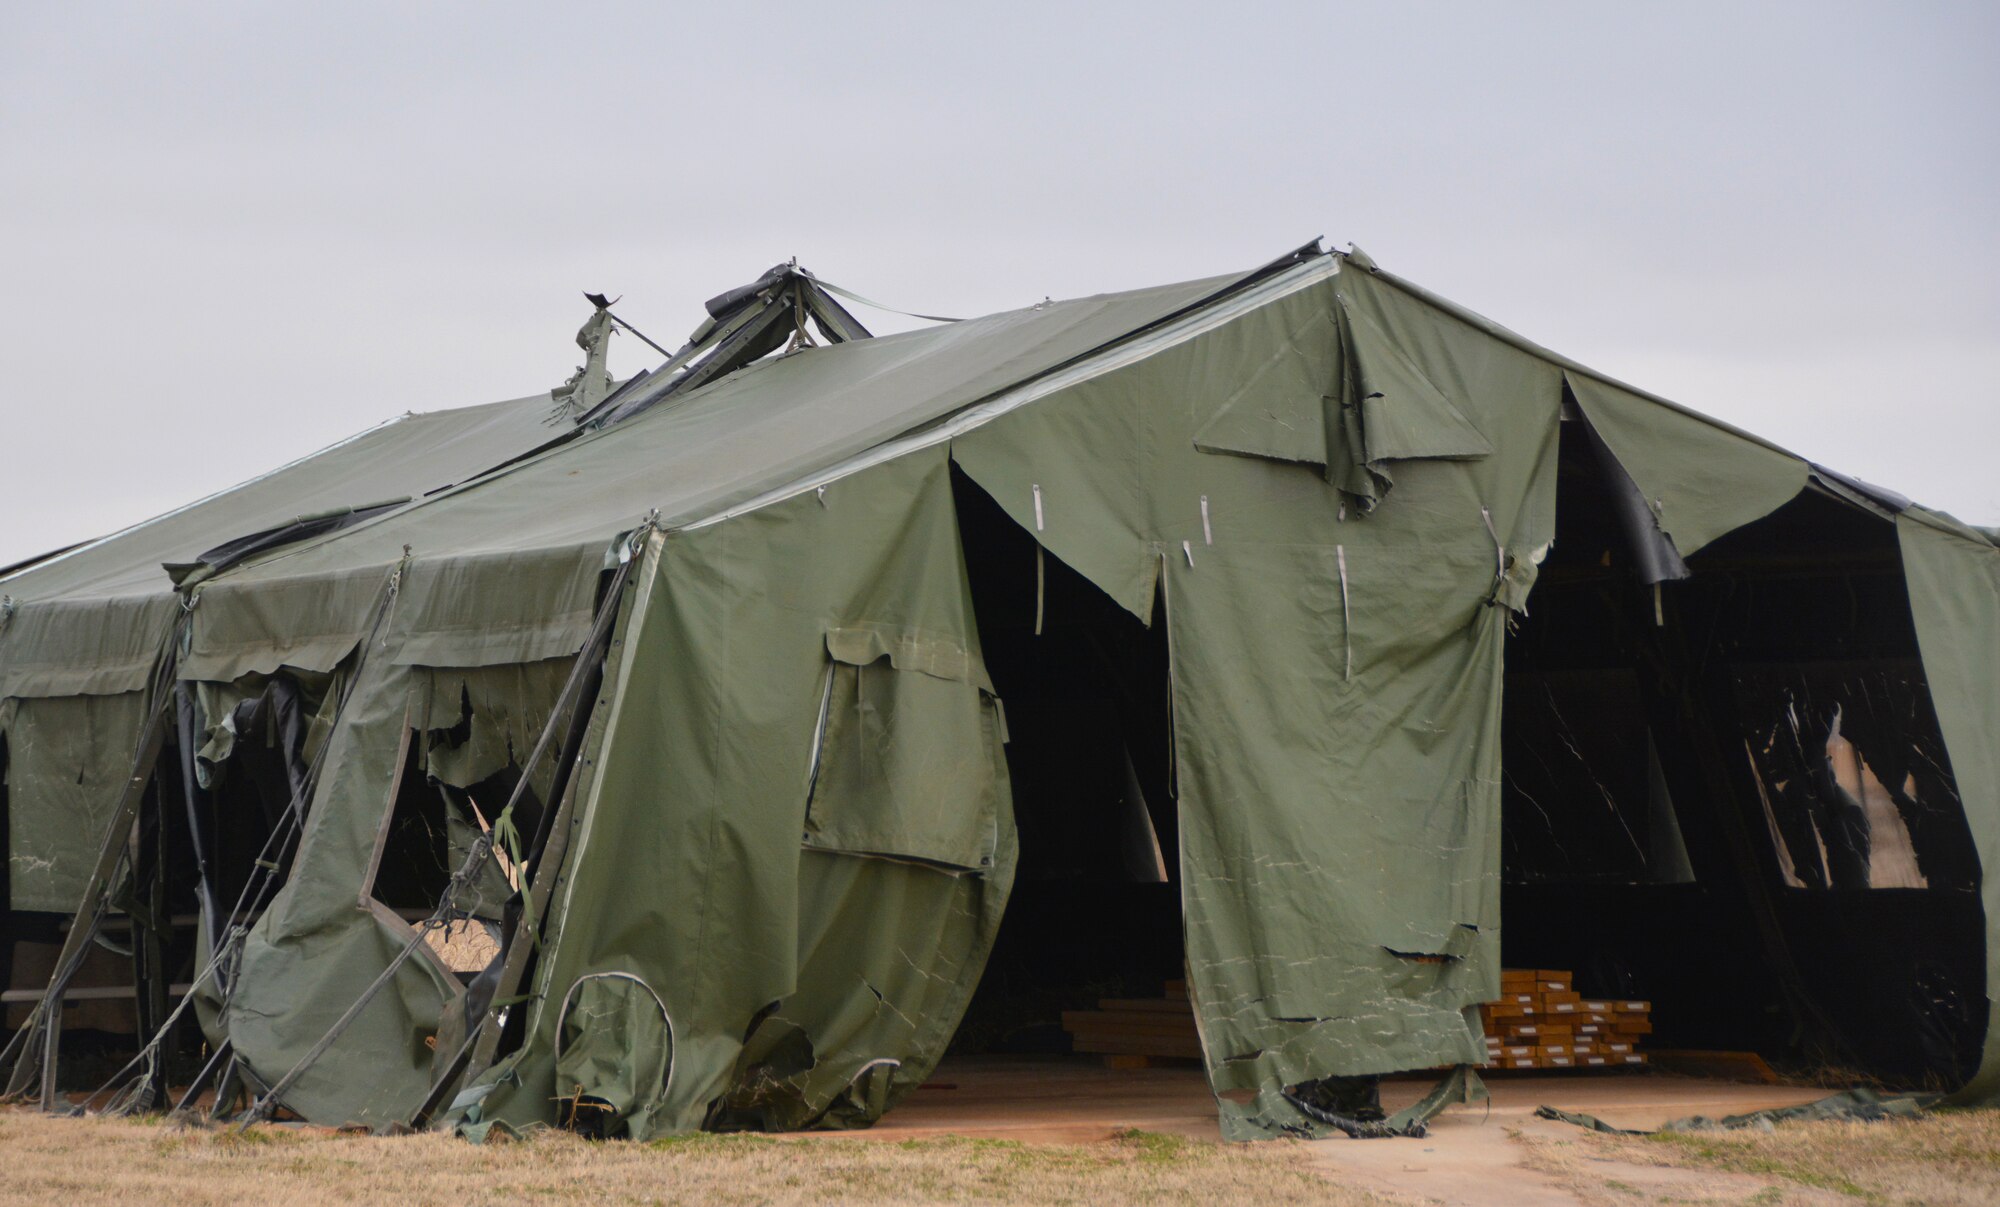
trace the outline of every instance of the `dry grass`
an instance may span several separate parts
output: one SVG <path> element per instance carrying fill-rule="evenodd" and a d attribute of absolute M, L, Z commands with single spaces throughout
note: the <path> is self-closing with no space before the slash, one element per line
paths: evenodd
<path fill-rule="evenodd" d="M 1616 1137 L 1578 1130 L 1572 1138 L 1525 1137 L 1531 1165 L 1554 1175 L 1585 1202 L 1603 1205 L 1679 1201 L 1775 1204 L 1919 1204 L 1951 1207 L 2000 1203 L 2000 1110 L 1942 1112 L 1916 1119 L 1870 1123 L 1802 1122 L 1781 1124 L 1771 1131 L 1668 1133 L 1643 1137 Z M 1718 1174 L 1712 1179 L 1688 1178 L 1673 1195 L 1662 1194 L 1662 1184 L 1620 1177 L 1620 1165 L 1642 1170 L 1682 1170 Z"/>
<path fill-rule="evenodd" d="M 452 1204 L 558 1199 L 593 1203 L 688 1202 L 735 1204 L 915 1203 L 1190 1204 L 1222 1200 L 1359 1205 L 1386 1201 L 1334 1183 L 1308 1168 L 1299 1143 L 1225 1146 L 1131 1131 L 1108 1143 L 1068 1146 L 953 1139 L 894 1142 L 703 1135 L 649 1145 L 586 1142 L 562 1133 L 482 1146 L 440 1135 L 382 1138 L 297 1128 L 260 1127 L 240 1135 L 139 1120 L 59 1119 L 16 1108 L 0 1112 L 0 1204 L 126 1201 L 232 1205 L 375 1201 Z"/>
<path fill-rule="evenodd" d="M 1099 1145 L 1037 1145 L 978 1139 L 881 1140 L 699 1136 L 653 1144 L 591 1143 L 558 1133 L 480 1146 L 440 1135 L 386 1138 L 268 1125 L 241 1135 L 143 1120 L 56 1119 L 25 1108 L 0 1111 L 0 1204 L 115 1201 L 214 1204 L 380 1201 L 451 1204 L 559 1199 L 593 1203 L 690 1202 L 733 1204 L 915 1203 L 1188 1204 L 1227 1201 L 1361 1205 L 1392 1201 L 1331 1179 L 1300 1142 L 1229 1146 L 1134 1130 Z M 1625 1137 L 1542 1127 L 1520 1137 L 1524 1160 L 1587 1204 L 1687 1203 L 1960 1205 L 2000 1203 L 2000 1110 L 1869 1124 L 1818 1122 L 1780 1125 L 1775 1131 Z M 1509 1185 L 1496 1179 L 1493 1202 L 1507 1201 Z"/>

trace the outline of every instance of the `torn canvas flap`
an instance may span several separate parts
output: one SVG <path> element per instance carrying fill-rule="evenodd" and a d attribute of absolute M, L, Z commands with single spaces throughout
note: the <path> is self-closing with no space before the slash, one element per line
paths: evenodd
<path fill-rule="evenodd" d="M 198 783 L 208 788 L 226 775 L 225 767 L 240 741 L 282 750 L 295 734 L 298 745 L 285 753 L 301 765 L 310 763 L 325 735 L 314 727 L 329 712 L 341 672 L 323 673 L 283 667 L 277 675 L 253 674 L 229 683 L 198 681 L 191 683 L 197 707 L 201 745 L 196 753 Z"/>
<path fill-rule="evenodd" d="M 1338 290 L 1345 283 L 1331 280 L 1299 297 L 1244 318 L 1234 335 L 1258 349 L 1252 363 L 1242 367 L 1230 390 L 1194 431 L 1193 446 L 1205 452 L 1233 454 L 1315 466 L 1364 513 L 1372 510 L 1393 485 L 1392 464 L 1419 459 L 1474 460 L 1492 453 L 1491 441 L 1365 310 L 1355 308 Z"/>
<path fill-rule="evenodd" d="M 1691 413 L 1675 409 L 1579 372 L 1570 372 L 1565 379 L 1593 433 L 1603 443 L 1637 488 L 1641 499 L 1681 557 L 1689 557 L 1721 535 L 1772 512 L 1804 489 L 1811 470 L 1807 463 Z"/>
<path fill-rule="evenodd" d="M 1328 449 L 1327 478 L 1365 514 L 1374 510 L 1393 485 L 1392 466 L 1398 462 L 1427 459 L 1466 460 L 1489 456 L 1493 447 L 1484 434 L 1413 360 L 1409 352 L 1392 341 L 1363 309 L 1351 305 L 1343 294 L 1336 309 L 1339 360 L 1325 422 Z"/>
<path fill-rule="evenodd" d="M 469 667 L 428 667 L 426 671 L 422 720 L 424 768 L 433 779 L 466 790 L 512 766 L 524 765 L 535 742 L 547 726 L 575 660 L 570 656 L 525 663 Z M 533 773 L 540 798 L 545 800 L 556 769 L 545 760 Z"/>
<path fill-rule="evenodd" d="M 1420 367 L 1410 352 L 1397 344 L 1369 316 L 1342 298 L 1339 314 L 1344 321 L 1343 363 L 1345 384 L 1362 413 L 1368 463 L 1418 459 L 1464 460 L 1485 457 L 1494 450 L 1490 440 Z"/>
<path fill-rule="evenodd" d="M 396 792 L 410 747 L 410 720 L 422 686 L 419 672 L 380 658 L 365 660 L 326 749 L 316 789 L 287 879 L 244 943 L 236 985 L 222 1022 L 238 1055 L 268 1083 L 292 1069 L 405 945 L 413 933 L 408 923 L 370 897 L 383 829 L 395 810 Z M 444 1004 L 460 987 L 444 965 L 426 956 L 404 963 L 386 992 L 379 994 L 323 1058 L 304 1071 L 286 1095 L 286 1105 L 312 1118 L 372 1125 L 400 1120 L 429 1087 L 432 1052 L 424 1041 L 439 1029 Z"/>

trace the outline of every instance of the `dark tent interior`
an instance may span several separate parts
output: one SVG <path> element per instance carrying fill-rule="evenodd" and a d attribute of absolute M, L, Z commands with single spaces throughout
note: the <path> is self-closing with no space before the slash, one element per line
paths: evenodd
<path fill-rule="evenodd" d="M 953 1046 L 953 1053 L 1066 1053 L 1071 1042 L 1061 1027 L 1061 1012 L 1094 1008 L 1100 998 L 1155 998 L 1184 972 L 1171 761 L 1167 647 L 1164 623 L 1143 624 L 1071 568 L 1046 553 L 998 505 L 962 475 L 954 475 L 959 523 L 984 658 L 1003 706 L 1010 739 L 1006 749 L 1020 846 L 1018 871 L 992 955 Z"/>
<path fill-rule="evenodd" d="M 305 766 L 302 753 L 309 719 L 328 685 L 327 677 L 283 672 L 261 680 L 258 691 L 233 702 L 228 723 L 234 741 L 226 753 L 197 750 L 193 690 L 184 684 L 177 694 L 176 724 L 168 729 L 158 771 L 146 784 L 131 861 L 116 875 L 106 936 L 91 951 L 78 979 L 90 1008 L 69 1011 L 61 1036 L 66 1054 L 83 1057 L 61 1066 L 65 1088 L 93 1089 L 137 1048 L 137 1035 L 151 1035 L 164 1025 L 195 976 L 205 894 L 218 934 L 232 923 L 254 921 L 281 882 L 290 834 L 283 820 Z M 7 968 L 10 997 L 39 993 L 71 922 L 67 915 L 12 910 L 9 963 L 27 958 L 30 968 Z M 192 1012 L 181 1012 L 156 1078 L 158 1085 L 193 1072 L 200 1035 Z"/>
<path fill-rule="evenodd" d="M 1983 929 L 1977 862 L 1922 673 L 1893 523 L 1815 486 L 1767 517 L 1717 540 L 1687 560 L 1693 577 L 1648 586 L 1639 575 L 1604 462 L 1581 422 L 1563 424 L 1556 541 L 1508 649 L 1504 711 L 1503 950 L 1507 966 L 1572 970 L 1584 995 L 1652 1000 L 1656 1049 L 1754 1050 L 1778 1067 L 1803 1074 L 1847 1072 L 1910 1085 L 1936 1069 L 1971 1075 L 1984 1038 Z"/>

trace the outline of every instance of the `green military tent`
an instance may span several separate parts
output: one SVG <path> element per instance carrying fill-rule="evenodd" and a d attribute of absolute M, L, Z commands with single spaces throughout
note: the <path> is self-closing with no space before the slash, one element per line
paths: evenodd
<path fill-rule="evenodd" d="M 1990 535 L 1585 369 L 1349 254 L 1308 247 L 1249 274 L 1062 302 L 873 339 L 795 265 L 710 302 L 708 320 L 662 369 L 566 412 L 556 436 L 515 429 L 448 470 L 415 442 L 387 439 L 436 482 L 379 481 L 332 461 L 315 502 L 344 518 L 231 541 L 286 517 L 233 508 L 207 557 L 160 540 L 118 552 L 128 596 L 69 584 L 60 558 L 2 581 L 15 616 L 0 639 L 10 815 L 15 908 L 74 912 L 63 960 L 8 1050 L 11 1090 L 56 1099 L 65 977 L 114 916 L 151 935 L 152 1039 L 109 1085 L 120 1105 L 162 1104 L 174 1060 L 192 1048 L 224 1102 L 331 1123 L 521 1127 L 557 1121 L 612 1135 L 867 1124 L 928 1077 L 988 985 L 1066 960 L 1185 977 L 1225 1135 L 1325 1134 L 1373 1076 L 1452 1069 L 1424 1109 L 1464 1092 L 1484 1052 L 1474 1006 L 1497 995 L 1500 961 L 1586 966 L 1657 1001 L 1696 1046 L 1752 1048 L 1986 1099 L 2000 1079 L 1989 1028 L 1997 952 L 1983 871 L 2000 836 L 2000 552 Z M 1040 886 L 1144 882 L 1148 910 Z"/>

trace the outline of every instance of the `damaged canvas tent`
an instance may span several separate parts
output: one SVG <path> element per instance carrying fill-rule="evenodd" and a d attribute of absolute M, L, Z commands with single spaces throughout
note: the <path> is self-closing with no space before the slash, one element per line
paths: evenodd
<path fill-rule="evenodd" d="M 1206 1068 L 1230 1137 L 1327 1133 L 1358 1078 L 1481 1063 L 1476 1004 L 1497 996 L 1500 959 L 1596 961 L 1729 1046 L 1793 1051 L 1984 1100 L 2000 1080 L 1990 1021 L 1997 964 L 1985 868 L 1999 839 L 2000 553 L 1990 535 L 1595 374 L 1376 267 L 1311 246 L 1248 274 L 1040 306 L 873 339 L 794 265 L 724 297 L 670 363 L 460 476 L 344 497 L 353 522 L 257 541 L 118 606 L 22 577 L 0 652 L 11 816 L 81 809 L 42 764 L 96 775 L 95 827 L 14 829 L 15 908 L 72 911 L 72 949 L 112 911 L 198 914 L 193 927 L 154 926 L 186 1007 L 162 1012 L 119 1101 L 160 1103 L 177 1043 L 227 1107 L 379 1126 L 568 1124 L 611 1135 L 867 1124 L 924 1080 L 953 1039 L 1032 864 L 1065 859 L 1054 799 L 1113 762 L 1149 804 Z M 1140 668 L 1114 756 L 1062 747 L 1049 703 L 1093 665 Z M 56 983 L 10 1046 L 10 1090 L 56 1092 L 62 986 Z"/>
<path fill-rule="evenodd" d="M 287 465 L 126 529 L 0 571 L 0 761 L 8 858 L 0 868 L 0 905 L 8 909 L 7 941 L 0 945 L 0 980 L 18 986 L 33 972 L 14 963 L 24 951 L 53 952 L 91 877 L 111 817 L 118 807 L 153 700 L 153 677 L 184 601 L 175 584 L 266 549 L 338 530 L 563 438 L 579 414 L 606 398 L 613 384 L 604 369 L 610 318 L 601 307 L 577 337 L 587 362 L 559 389 L 505 402 L 400 416 Z M 287 717 L 296 723 L 302 683 L 314 703 L 344 652 L 293 647 L 283 656 L 292 673 L 276 682 Z M 170 971 L 163 968 L 137 1000 L 139 1024 L 158 1023 Z M 135 952 L 159 958 L 167 922 L 142 931 Z M 216 742 L 232 743 L 234 718 L 215 717 Z M 228 818 L 216 818 L 230 835 L 243 828 Z M 187 838 L 188 859 L 208 844 Z M 184 729 L 172 735 L 184 744 L 195 735 Z M 16 986 L 8 1000 L 29 996 Z M 172 690 L 191 697 L 192 684 Z"/>

